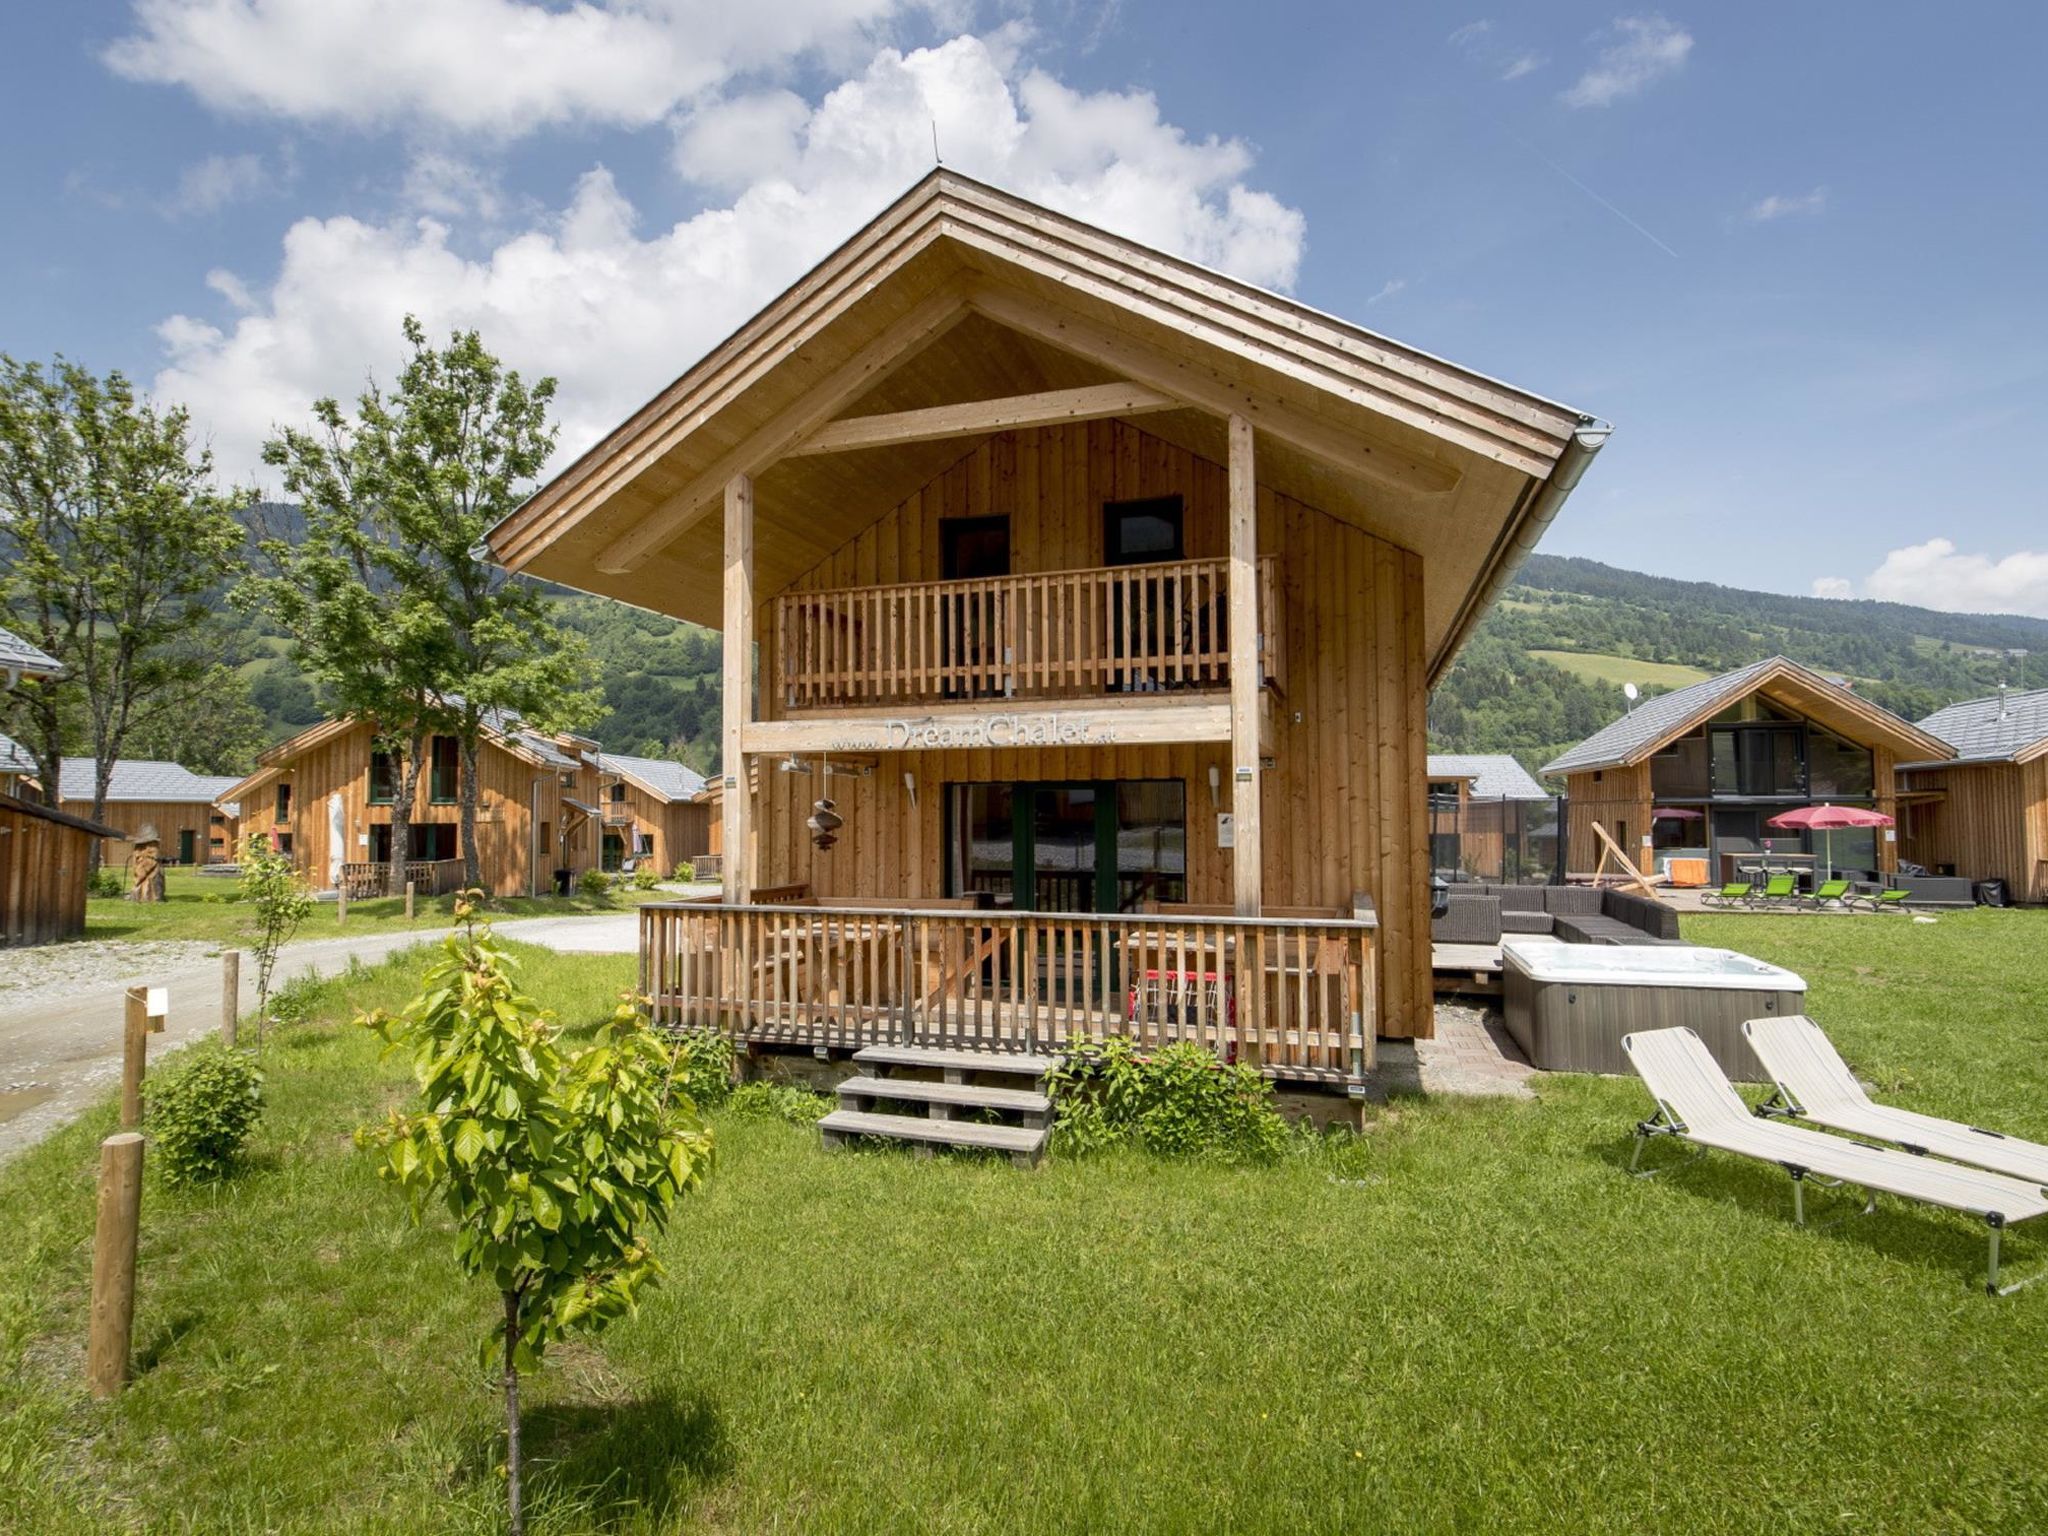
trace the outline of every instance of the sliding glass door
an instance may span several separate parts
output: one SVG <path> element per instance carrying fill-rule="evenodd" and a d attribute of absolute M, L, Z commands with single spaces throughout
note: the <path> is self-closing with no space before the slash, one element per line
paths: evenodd
<path fill-rule="evenodd" d="M 949 785 L 947 895 L 986 894 L 999 906 L 1046 911 L 1116 912 L 1134 910 L 1147 900 L 1178 902 L 1187 900 L 1185 785 L 1178 780 L 964 784 Z"/>

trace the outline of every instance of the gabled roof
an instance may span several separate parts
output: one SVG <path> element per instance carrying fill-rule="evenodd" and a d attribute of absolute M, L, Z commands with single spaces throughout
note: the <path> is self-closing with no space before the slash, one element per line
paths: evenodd
<path fill-rule="evenodd" d="M 722 623 L 722 487 L 741 472 L 755 477 L 755 590 L 769 597 L 954 463 L 970 445 L 960 438 L 857 451 L 792 455 L 825 422 L 1040 392 L 1129 384 L 1151 399 L 1144 430 L 1221 463 L 1230 413 L 1253 423 L 1259 483 L 1424 556 L 1423 604 L 1429 672 L 1439 672 L 1561 504 L 1607 430 L 1585 415 L 1272 294 L 943 169 L 935 170 L 493 529 L 486 539 L 494 560 L 515 569 L 714 626 Z"/>
<path fill-rule="evenodd" d="M 667 760 L 602 753 L 599 759 L 600 771 L 615 773 L 636 787 L 666 803 L 692 799 L 706 788 L 704 777 L 683 764 Z"/>
<path fill-rule="evenodd" d="M 1429 779 L 1465 779 L 1471 781 L 1471 795 L 1476 798 L 1538 800 L 1549 798 L 1549 794 L 1514 757 L 1504 754 L 1430 754 L 1426 760 Z"/>
<path fill-rule="evenodd" d="M 214 798 L 218 805 L 250 795 L 265 781 L 283 771 L 292 760 L 308 750 L 358 727 L 362 723 L 351 717 L 330 717 L 261 752 L 254 771 L 242 779 L 226 779 Z M 526 729 L 518 717 L 501 710 L 485 710 L 482 721 L 485 741 L 534 767 L 565 773 L 577 770 L 584 762 L 564 751 L 552 738 Z M 569 738 L 579 742 L 586 738 Z"/>
<path fill-rule="evenodd" d="M 0 775 L 35 775 L 38 771 L 35 759 L 27 749 L 10 737 L 0 733 Z"/>
<path fill-rule="evenodd" d="M 1968 700 L 1948 706 L 1921 720 L 1920 728 L 1953 747 L 1955 759 L 1964 762 L 2028 761 L 2048 754 L 2048 688 Z"/>
<path fill-rule="evenodd" d="M 198 775 L 172 761 L 121 759 L 113 764 L 106 802 L 165 802 L 209 804 L 239 781 L 233 776 Z M 60 765 L 60 801 L 90 804 L 94 794 L 95 762 L 91 758 L 65 757 Z"/>
<path fill-rule="evenodd" d="M 65 670 L 62 665 L 40 648 L 8 629 L 0 626 L 0 671 L 4 671 L 10 684 L 23 678 L 45 678 L 62 676 Z"/>
<path fill-rule="evenodd" d="M 83 817 L 22 798 L 9 795 L 0 795 L 0 811 L 12 811 L 30 815 L 56 824 L 84 831 L 96 837 L 120 839 L 124 837 L 124 833 Z"/>
<path fill-rule="evenodd" d="M 1903 757 L 1947 757 L 1945 742 L 1790 659 L 1778 655 L 1649 699 L 1544 766 L 1544 774 L 1564 774 L 1639 764 L 1671 742 L 1753 693 L 1761 693 L 1865 746 L 1885 745 Z"/>

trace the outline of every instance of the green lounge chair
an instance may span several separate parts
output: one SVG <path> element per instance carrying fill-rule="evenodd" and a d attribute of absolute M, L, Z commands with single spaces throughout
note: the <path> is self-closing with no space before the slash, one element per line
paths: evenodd
<path fill-rule="evenodd" d="M 1774 874 L 1769 877 L 1763 891 L 1755 898 L 1759 903 L 1766 904 L 1796 903 L 1799 899 L 1797 888 L 1797 876 L 1792 874 Z"/>
<path fill-rule="evenodd" d="M 1886 889 L 1861 898 L 1873 912 L 1892 910 L 1905 911 L 1910 892 L 1899 889 Z"/>
<path fill-rule="evenodd" d="M 1808 899 L 1815 908 L 1823 908 L 1832 903 L 1846 907 L 1851 893 L 1851 882 L 1845 879 L 1835 879 L 1822 882 Z"/>
<path fill-rule="evenodd" d="M 1754 888 L 1751 882 L 1744 880 L 1725 882 L 1718 890 L 1702 892 L 1702 906 L 1727 907 L 1750 904 L 1754 894 Z"/>

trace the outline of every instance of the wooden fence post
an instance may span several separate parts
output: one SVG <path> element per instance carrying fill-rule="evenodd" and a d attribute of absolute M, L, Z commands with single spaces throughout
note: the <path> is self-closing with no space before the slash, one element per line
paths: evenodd
<path fill-rule="evenodd" d="M 348 904 L 348 888 L 346 875 L 337 884 L 337 926 L 345 924 Z"/>
<path fill-rule="evenodd" d="M 222 1007 L 221 1030 L 224 1045 L 231 1050 L 235 1048 L 239 1010 L 239 950 L 229 949 L 222 954 Z"/>
<path fill-rule="evenodd" d="M 89 1330 L 88 1381 L 93 1397 L 106 1398 L 118 1394 L 127 1384 L 132 1333 L 144 1144 L 141 1134 L 127 1130 L 107 1138 L 101 1143 Z"/>
<path fill-rule="evenodd" d="M 416 882 L 409 879 L 405 885 L 405 919 L 409 924 L 414 920 L 415 912 L 415 898 Z"/>
<path fill-rule="evenodd" d="M 124 1021 L 121 1123 L 123 1129 L 132 1129 L 140 1125 L 142 1116 L 141 1088 L 145 1067 L 148 1033 L 163 1032 L 163 1012 L 151 1010 L 150 988 L 138 986 L 126 989 Z"/>

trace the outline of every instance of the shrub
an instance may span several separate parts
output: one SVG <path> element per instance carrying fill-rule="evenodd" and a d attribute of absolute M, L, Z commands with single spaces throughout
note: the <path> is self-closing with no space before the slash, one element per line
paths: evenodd
<path fill-rule="evenodd" d="M 91 873 L 88 883 L 88 894 L 93 897 L 119 899 L 126 894 L 127 882 L 123 871 L 113 867 L 103 866 Z"/>
<path fill-rule="evenodd" d="M 1167 1157 L 1207 1157 L 1231 1163 L 1261 1163 L 1273 1161 L 1287 1147 L 1287 1129 L 1273 1105 L 1273 1088 L 1255 1069 L 1243 1064 L 1224 1065 L 1199 1044 L 1178 1043 L 1147 1054 L 1126 1038 L 1111 1037 L 1092 1049 L 1071 1052 L 1047 1081 L 1057 1105 L 1054 1139 L 1068 1152 L 1087 1152 L 1130 1143 Z"/>
<path fill-rule="evenodd" d="M 700 1107 L 711 1107 L 724 1103 L 733 1094 L 734 1047 L 726 1037 L 709 1030 L 688 1028 L 675 1035 L 674 1075 L 676 1084 Z"/>
<path fill-rule="evenodd" d="M 673 880 L 686 883 L 694 881 L 695 877 L 694 865 L 691 861 L 685 860 L 677 863 L 672 876 Z"/>
<path fill-rule="evenodd" d="M 212 1042 L 182 1050 L 159 1072 L 150 1075 L 146 1113 L 158 1157 L 168 1184 L 183 1186 L 222 1178 L 231 1169 L 262 1112 L 262 1076 L 251 1058 Z"/>
<path fill-rule="evenodd" d="M 596 868 L 589 868 L 579 877 L 578 886 L 583 896 L 595 900 L 601 900 L 608 896 L 612 888 L 612 878 L 603 870 Z"/>
<path fill-rule="evenodd" d="M 660 883 L 659 874 L 651 864 L 643 863 L 635 868 L 632 878 L 632 885 L 639 890 L 652 890 Z"/>
<path fill-rule="evenodd" d="M 762 1081 L 743 1083 L 732 1090 L 726 1105 L 730 1112 L 746 1118 L 778 1119 L 800 1127 L 812 1126 L 833 1108 L 833 1101 L 829 1096 L 799 1087 Z"/>

